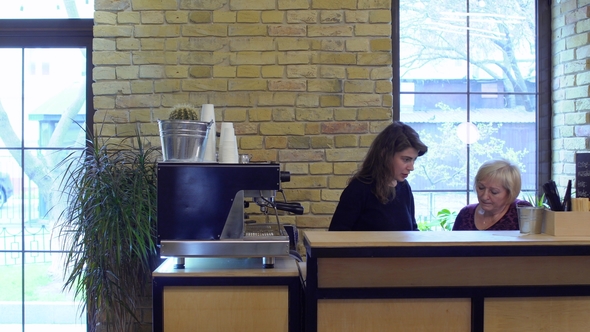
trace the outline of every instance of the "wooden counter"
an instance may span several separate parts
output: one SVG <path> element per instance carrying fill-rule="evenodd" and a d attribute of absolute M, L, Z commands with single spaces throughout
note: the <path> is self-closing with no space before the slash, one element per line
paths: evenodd
<path fill-rule="evenodd" d="M 153 272 L 153 332 L 202 331 L 282 331 L 301 332 L 301 287 L 299 270 L 295 261 L 288 257 L 276 257 L 274 268 L 263 268 L 261 258 L 186 258 L 184 269 L 175 269 L 176 259 L 168 259 Z"/>
<path fill-rule="evenodd" d="M 304 234 L 307 270 L 305 291 L 306 301 L 306 332 L 321 331 L 481 331 L 590 331 L 590 258 L 590 237 L 555 237 L 542 234 L 525 236 L 517 231 L 404 232 L 341 232 L 309 231 Z"/>

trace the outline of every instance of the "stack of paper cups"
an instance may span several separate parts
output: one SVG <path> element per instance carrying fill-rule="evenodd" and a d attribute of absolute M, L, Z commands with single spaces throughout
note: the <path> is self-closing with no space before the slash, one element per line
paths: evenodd
<path fill-rule="evenodd" d="M 203 157 L 204 162 L 217 162 L 216 151 L 216 146 L 215 142 L 217 139 L 217 129 L 215 126 L 215 109 L 213 108 L 213 104 L 204 104 L 201 107 L 201 121 L 206 122 L 214 121 L 209 128 L 209 132 L 207 135 L 207 144 L 205 147 L 205 154 Z"/>
<path fill-rule="evenodd" d="M 227 122 L 222 122 L 221 125 L 220 143 L 219 150 L 219 163 L 239 163 L 237 141 L 234 130 L 233 123 Z"/>
<path fill-rule="evenodd" d="M 203 160 L 205 162 L 217 162 L 216 151 L 216 129 L 214 108 L 214 104 L 203 104 L 201 111 L 201 121 L 206 122 L 212 122 L 207 135 L 207 140 Z"/>

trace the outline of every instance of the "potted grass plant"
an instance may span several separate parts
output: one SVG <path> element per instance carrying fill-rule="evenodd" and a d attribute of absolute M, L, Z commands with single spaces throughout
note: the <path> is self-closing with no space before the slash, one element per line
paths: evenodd
<path fill-rule="evenodd" d="M 533 207 L 539 208 L 543 209 L 548 208 L 545 197 L 545 193 L 540 196 L 532 195 L 533 194 L 529 194 L 525 196 L 525 201 L 529 202 Z"/>
<path fill-rule="evenodd" d="M 60 235 L 65 253 L 65 290 L 74 290 L 77 297 L 82 299 L 87 312 L 88 331 L 133 331 L 141 329 L 139 310 L 140 301 L 147 296 L 151 296 L 148 285 L 151 280 L 151 272 L 157 263 L 156 236 L 157 197 L 156 176 L 156 161 L 161 154 L 158 148 L 147 148 L 138 130 L 135 137 L 113 140 L 93 137 L 88 141 L 86 153 L 71 154 L 64 163 L 66 174 L 61 186 L 67 204 L 60 216 Z"/>
<path fill-rule="evenodd" d="M 521 233 L 525 233 L 540 234 L 542 231 L 545 210 L 548 206 L 545 197 L 545 193 L 540 196 L 530 194 L 525 196 L 525 201 L 530 202 L 530 206 L 517 206 L 519 226 Z"/>

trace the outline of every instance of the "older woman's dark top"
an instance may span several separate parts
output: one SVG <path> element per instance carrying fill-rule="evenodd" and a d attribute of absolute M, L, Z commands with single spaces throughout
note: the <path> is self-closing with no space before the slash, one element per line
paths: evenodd
<path fill-rule="evenodd" d="M 485 230 L 519 230 L 517 206 L 532 206 L 529 202 L 520 199 L 516 199 L 515 202 L 511 203 L 505 215 L 496 223 Z M 472 205 L 465 206 L 459 213 L 456 218 L 453 226 L 453 230 L 478 230 L 476 226 L 474 217 L 479 204 L 470 204 Z"/>

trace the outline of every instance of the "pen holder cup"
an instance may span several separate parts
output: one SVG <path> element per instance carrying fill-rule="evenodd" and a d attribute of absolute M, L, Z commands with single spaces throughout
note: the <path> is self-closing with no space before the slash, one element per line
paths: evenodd
<path fill-rule="evenodd" d="M 559 212 L 547 210 L 545 216 L 545 221 L 543 231 L 546 234 L 556 236 L 590 236 L 590 212 L 584 211 L 573 211 Z"/>

